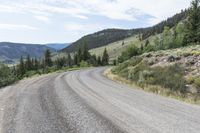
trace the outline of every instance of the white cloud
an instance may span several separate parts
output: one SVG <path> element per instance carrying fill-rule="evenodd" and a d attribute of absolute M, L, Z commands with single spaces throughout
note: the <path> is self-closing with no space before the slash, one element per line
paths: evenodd
<path fill-rule="evenodd" d="M 11 24 L 6 24 L 0 23 L 0 29 L 7 30 L 37 30 L 38 28 L 31 26 L 27 25 L 23 25 Z"/>
<path fill-rule="evenodd" d="M 70 31 L 83 32 L 81 31 L 88 32 L 92 32 L 101 30 L 109 28 L 123 28 L 121 27 L 116 25 L 108 24 L 96 24 L 98 23 L 94 24 L 95 23 L 91 24 L 87 24 L 75 23 L 70 22 L 70 23 L 65 24 L 64 28 L 66 28 L 64 29 L 68 31 L 72 32 Z"/>
<path fill-rule="evenodd" d="M 37 16 L 33 17 L 36 18 L 38 20 L 46 23 L 50 23 L 50 19 L 48 17 L 44 16 Z"/>
<path fill-rule="evenodd" d="M 134 21 L 137 20 L 137 17 L 143 15 L 150 15 L 155 17 L 155 22 L 160 21 L 169 17 L 178 12 L 182 9 L 186 8 L 189 6 L 190 0 L 147 0 L 93 0 L 58 0 L 34 0 L 30 1 L 24 0 L 16 0 L 16 3 L 12 4 L 14 3 L 9 0 L 5 3 L 4 1 L 2 4 L 0 11 L 16 12 L 16 11 L 20 12 L 45 13 L 57 13 L 64 14 L 83 19 L 87 19 L 89 14 L 90 15 L 97 15 L 104 16 L 111 19 L 122 20 Z"/>

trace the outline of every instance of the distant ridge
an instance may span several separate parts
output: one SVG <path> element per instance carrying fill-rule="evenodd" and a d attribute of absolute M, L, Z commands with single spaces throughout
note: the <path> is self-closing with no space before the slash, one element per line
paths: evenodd
<path fill-rule="evenodd" d="M 47 49 L 52 50 L 50 51 L 55 52 L 55 49 L 49 47 L 44 45 L 34 44 L 17 43 L 7 42 L 0 42 L 0 61 L 4 63 L 12 63 L 16 60 L 17 60 L 22 56 L 27 56 L 28 54 L 32 57 L 40 58 L 41 57 L 44 55 L 44 51 Z"/>
<path fill-rule="evenodd" d="M 44 44 L 47 46 L 54 49 L 59 50 L 63 49 L 69 46 L 71 43 L 52 43 L 48 44 Z"/>

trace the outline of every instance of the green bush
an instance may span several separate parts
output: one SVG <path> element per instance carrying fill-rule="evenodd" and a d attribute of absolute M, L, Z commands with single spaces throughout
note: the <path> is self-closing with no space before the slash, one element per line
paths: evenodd
<path fill-rule="evenodd" d="M 200 77 L 198 78 L 196 78 L 194 82 L 194 83 L 200 90 Z"/>
<path fill-rule="evenodd" d="M 27 71 L 24 76 L 25 77 L 29 77 L 33 76 L 40 73 L 38 72 L 40 71 Z"/>
<path fill-rule="evenodd" d="M 119 73 L 123 70 L 127 69 L 128 71 L 128 68 L 136 65 L 142 61 L 142 58 L 140 57 L 134 57 L 130 60 L 120 64 L 116 67 L 113 69 L 112 68 L 112 72 L 116 74 Z"/>
<path fill-rule="evenodd" d="M 137 56 L 137 55 L 141 54 L 141 50 L 134 45 L 133 45 L 129 47 L 123 52 L 122 52 L 121 56 L 118 57 L 118 62 L 121 63 L 133 57 L 133 56 Z"/>
<path fill-rule="evenodd" d="M 173 91 L 178 91 L 182 93 L 185 93 L 186 91 L 186 81 L 184 78 L 184 69 L 181 67 L 175 64 L 175 65 L 163 67 L 150 67 L 147 62 L 141 61 L 141 59 L 139 58 L 135 58 L 130 61 L 125 62 L 114 68 L 113 71 L 114 73 L 119 75 L 129 80 L 134 81 L 140 85 L 142 86 L 145 85 L 157 85 L 161 86 L 165 88 L 168 88 Z"/>
<path fill-rule="evenodd" d="M 1 87 L 14 83 L 17 79 L 17 78 L 13 71 L 8 67 L 4 65 L 0 65 L 0 87 Z"/>
<path fill-rule="evenodd" d="M 89 67 L 89 66 L 88 62 L 84 61 L 81 61 L 80 63 L 80 67 Z"/>
<path fill-rule="evenodd" d="M 150 84 L 160 85 L 166 88 L 170 88 L 173 91 L 179 91 L 183 93 L 186 91 L 186 82 L 184 78 L 184 71 L 180 66 L 176 65 L 172 65 L 172 66 L 163 67 L 159 67 L 153 68 L 151 69 L 155 72 L 153 72 L 153 76 L 151 76 L 155 79 L 151 81 L 153 82 L 150 82 Z"/>

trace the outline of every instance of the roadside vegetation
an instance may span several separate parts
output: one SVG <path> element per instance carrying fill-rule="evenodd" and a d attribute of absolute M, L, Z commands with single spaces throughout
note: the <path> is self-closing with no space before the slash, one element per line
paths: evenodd
<path fill-rule="evenodd" d="M 180 97 L 184 99 L 189 99 L 194 102 L 200 102 L 200 38 L 200 0 L 194 0 L 191 2 L 191 6 L 187 12 L 187 18 L 177 23 L 174 27 L 170 27 L 165 25 L 162 33 L 155 35 L 154 40 L 149 41 L 147 37 L 144 41 L 141 34 L 139 37 L 140 43 L 134 44 L 130 46 L 120 55 L 116 61 L 115 61 L 118 65 L 111 70 L 112 73 L 119 76 L 128 81 L 137 85 L 146 90 L 157 93 L 162 93 L 165 95 L 172 95 L 176 97 Z"/>
<path fill-rule="evenodd" d="M 91 55 L 88 51 L 87 44 L 85 43 L 83 49 L 79 48 L 78 49 L 73 55 L 73 57 L 70 53 L 66 54 L 69 56 L 65 57 L 58 57 L 53 60 L 52 58 L 52 54 L 50 50 L 46 50 L 42 59 L 32 58 L 28 55 L 26 56 L 28 57 L 21 57 L 19 64 L 15 66 L 11 67 L 9 67 L 5 65 L 0 65 L 0 87 L 6 86 L 26 77 L 30 77 L 34 75 L 37 75 L 46 74 L 62 70 L 74 70 L 87 67 L 98 66 L 103 66 L 108 65 L 109 61 L 109 56 L 105 47 L 104 52 L 103 52 L 102 56 Z"/>

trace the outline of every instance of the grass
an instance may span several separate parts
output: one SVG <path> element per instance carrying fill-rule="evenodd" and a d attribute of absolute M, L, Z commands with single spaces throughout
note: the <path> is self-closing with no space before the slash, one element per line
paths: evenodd
<path fill-rule="evenodd" d="M 126 62 L 121 64 L 113 69 L 112 68 L 112 73 L 117 74 L 127 79 L 127 80 L 134 81 L 139 85 L 142 87 L 148 84 L 149 85 L 157 85 L 161 86 L 165 88 L 168 88 L 173 91 L 178 91 L 182 93 L 183 93 L 186 91 L 185 84 L 186 86 L 186 82 L 184 78 L 184 69 L 180 66 L 175 64 L 175 65 L 168 66 L 162 67 L 159 66 L 155 67 L 151 67 L 147 62 L 143 60 L 139 57 L 136 57 Z"/>
<path fill-rule="evenodd" d="M 148 85 L 142 86 L 142 87 L 137 84 L 136 82 L 132 81 L 129 80 L 125 78 L 113 73 L 111 68 L 107 69 L 104 73 L 105 76 L 112 80 L 122 84 L 128 85 L 130 88 L 135 89 L 143 90 L 143 91 L 152 93 L 161 95 L 166 97 L 173 98 L 178 100 L 183 101 L 187 103 L 195 104 L 200 105 L 200 99 L 199 95 L 190 94 L 184 95 L 180 95 L 182 94 L 169 90 L 171 89 L 167 89 L 157 85 Z"/>
<path fill-rule="evenodd" d="M 90 50 L 91 55 L 92 54 L 96 54 L 98 56 L 102 56 L 102 54 L 105 48 L 107 49 L 110 59 L 111 60 L 117 59 L 115 58 L 117 57 L 129 46 L 133 43 L 138 43 L 138 39 L 137 36 L 132 36 L 134 37 L 130 37 L 126 39 L 112 43 L 105 46 L 93 49 Z M 121 44 L 124 42 L 124 45 Z"/>
<path fill-rule="evenodd" d="M 129 46 L 134 45 L 137 47 L 140 47 L 142 43 L 144 45 L 146 41 L 146 40 L 139 41 L 139 39 L 138 35 L 137 35 L 130 37 L 123 40 L 112 43 L 105 46 L 93 49 L 92 49 L 89 51 L 93 54 L 96 54 L 97 56 L 101 56 L 105 48 L 107 49 L 109 56 L 111 61 L 117 59 L 119 55 L 120 56 L 122 52 L 126 50 Z M 154 41 L 155 38 L 160 36 L 159 33 L 158 35 L 150 36 L 148 39 L 150 43 L 149 45 L 155 46 Z M 124 42 L 124 45 L 121 44 Z"/>
<path fill-rule="evenodd" d="M 192 45 L 184 47 L 173 49 L 165 50 L 161 50 L 153 52 L 150 52 L 147 54 L 151 54 L 153 56 L 159 56 L 163 55 L 161 56 L 168 55 L 169 55 L 186 56 L 184 57 L 192 55 L 197 56 L 199 56 L 200 54 L 200 45 L 195 44 L 193 45 Z M 142 55 L 145 56 L 146 56 L 147 53 L 146 53 L 144 54 Z"/>

